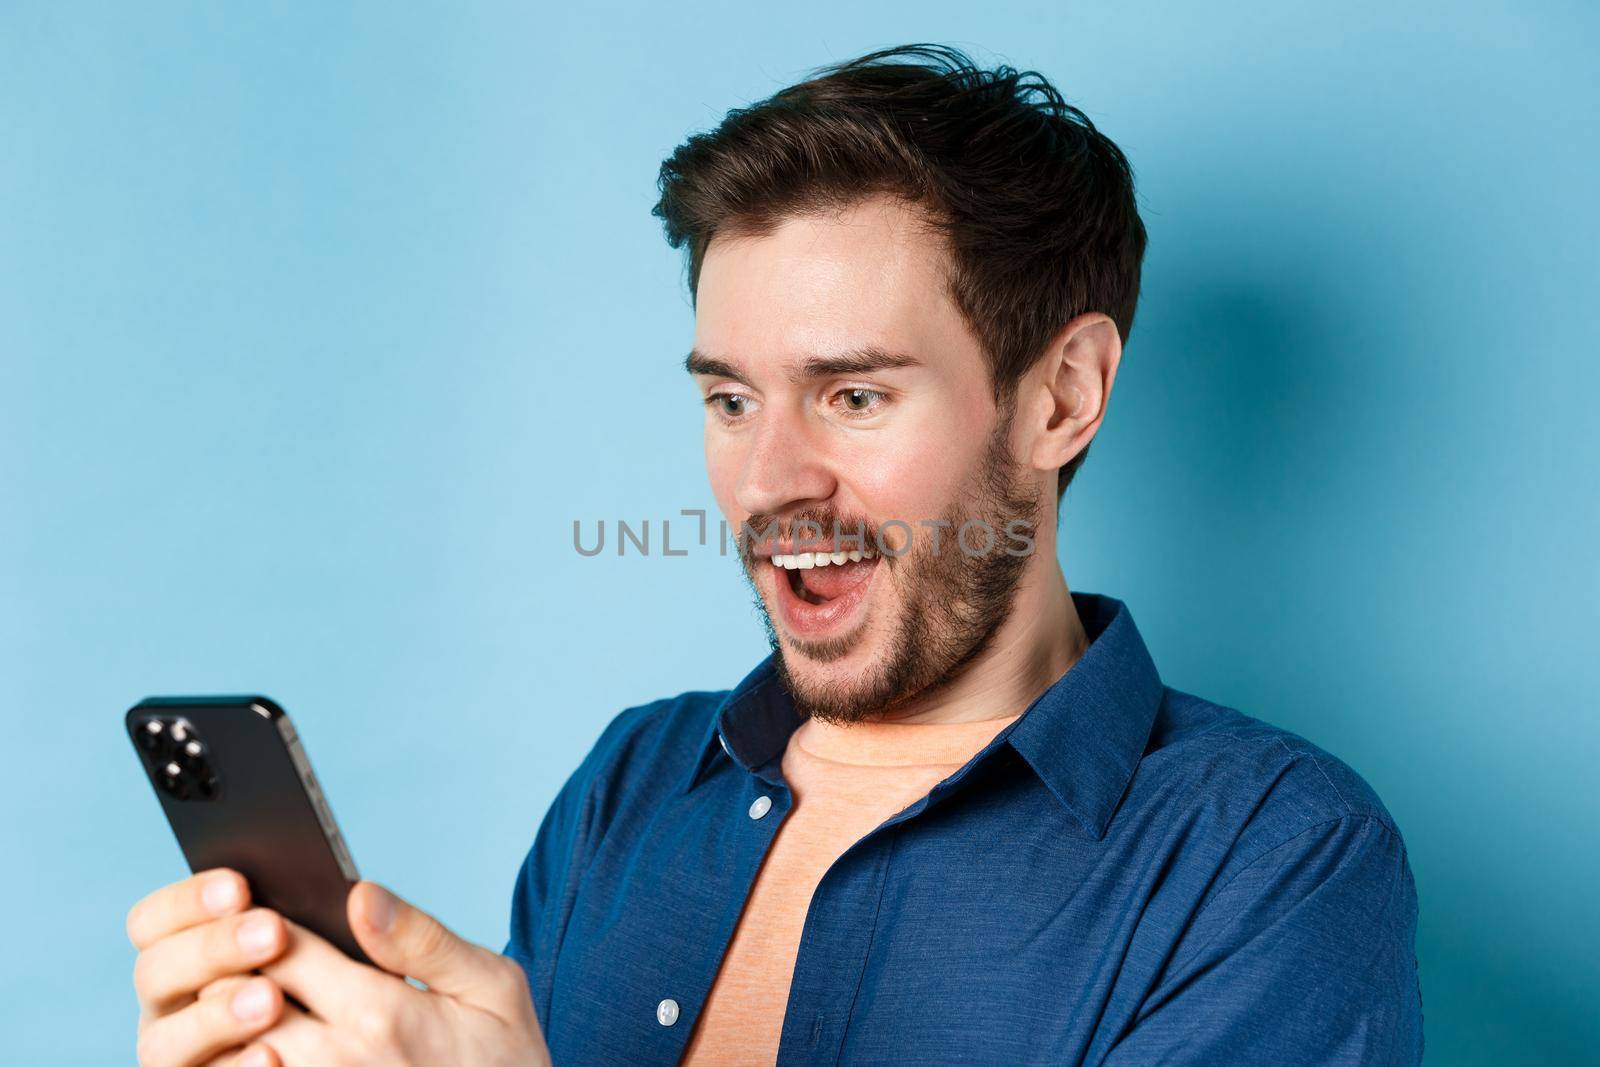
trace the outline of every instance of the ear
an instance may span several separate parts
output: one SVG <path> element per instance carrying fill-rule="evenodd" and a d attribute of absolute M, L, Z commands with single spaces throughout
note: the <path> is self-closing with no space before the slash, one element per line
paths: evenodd
<path fill-rule="evenodd" d="M 1058 470 L 1084 449 L 1096 434 L 1104 416 L 1122 352 L 1121 336 L 1113 320 L 1101 312 L 1089 312 L 1070 321 L 1052 339 L 1038 363 L 1023 379 L 1018 412 L 1026 418 L 1027 454 L 1031 466 L 1041 471 Z"/>

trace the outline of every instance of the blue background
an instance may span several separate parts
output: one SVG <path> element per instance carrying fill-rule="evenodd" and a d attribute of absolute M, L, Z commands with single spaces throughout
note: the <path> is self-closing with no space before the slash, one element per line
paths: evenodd
<path fill-rule="evenodd" d="M 554 792 L 617 710 L 666 694 L 733 685 L 766 649 L 736 565 L 715 552 L 583 559 L 572 550 L 572 521 L 654 520 L 714 505 L 704 480 L 697 403 L 679 364 L 693 330 L 679 263 L 649 213 L 658 163 L 684 136 L 823 63 L 905 40 L 939 40 L 1042 71 L 1122 145 L 1136 166 L 1150 241 L 1142 306 L 1100 441 L 1067 499 L 1064 558 L 1071 586 L 1127 600 L 1167 682 L 1297 730 L 1346 759 L 1377 786 L 1406 834 L 1423 904 L 1419 946 L 1432 1063 L 1574 1063 L 1598 1041 L 1597 882 L 1597 444 L 1597 16 L 1574 5 L 1445 4 L 973 5 L 919 2 L 761 12 L 748 5 L 111 5 L 7 4 L 0 11 L 0 698 L 7 740 L 0 990 L 9 1063 L 128 1063 L 136 1025 L 122 917 L 135 898 L 186 870 L 118 725 L 121 711 L 146 693 L 263 690 L 295 716 L 361 866 L 478 940 L 503 945 L 513 875 Z"/>

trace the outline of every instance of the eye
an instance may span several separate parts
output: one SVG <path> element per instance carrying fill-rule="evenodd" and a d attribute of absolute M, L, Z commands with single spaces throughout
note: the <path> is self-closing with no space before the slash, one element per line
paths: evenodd
<path fill-rule="evenodd" d="M 719 418 L 729 422 L 738 421 L 747 416 L 752 404 L 751 398 L 742 394 L 725 392 L 715 392 L 708 395 L 704 402 L 709 409 L 716 413 Z"/>
<path fill-rule="evenodd" d="M 832 398 L 838 405 L 842 413 L 851 416 L 856 416 L 873 414 L 887 402 L 887 394 L 880 391 L 863 387 L 849 387 L 835 392 Z"/>

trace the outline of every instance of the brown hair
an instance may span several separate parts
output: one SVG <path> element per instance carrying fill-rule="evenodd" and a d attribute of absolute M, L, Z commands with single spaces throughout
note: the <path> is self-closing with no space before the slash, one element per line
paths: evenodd
<path fill-rule="evenodd" d="M 1121 151 L 1037 72 L 979 68 L 964 52 L 942 45 L 916 44 L 878 51 L 828 67 L 752 106 L 731 110 L 716 129 L 691 136 L 662 163 L 656 208 L 671 247 L 686 249 L 689 290 L 693 298 L 706 248 L 717 232 L 760 235 L 785 218 L 841 208 L 874 193 L 890 194 L 920 207 L 950 249 L 949 286 L 954 302 L 988 355 L 996 404 L 1005 412 L 1015 399 L 1015 386 L 1063 325 L 1080 314 L 1098 310 L 1113 319 L 1125 344 L 1135 315 L 1146 234 L 1136 207 L 1132 170 Z M 1087 446 L 1059 471 L 1058 501 L 1087 454 Z"/>

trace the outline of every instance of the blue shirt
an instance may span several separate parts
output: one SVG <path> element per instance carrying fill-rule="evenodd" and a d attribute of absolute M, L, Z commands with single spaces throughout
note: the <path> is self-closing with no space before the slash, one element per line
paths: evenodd
<path fill-rule="evenodd" d="M 1376 795 L 1351 768 L 1297 736 L 1163 684 L 1126 605 L 1105 596 L 1072 594 L 1091 643 L 1073 667 L 962 767 L 846 850 L 823 875 L 809 904 L 783 1020 L 778 1064 L 890 1063 L 1213 1064 L 1410 1064 L 1420 1061 L 1423 1029 L 1414 951 L 1417 900 L 1400 833 Z M 767 658 L 732 691 L 686 693 L 620 712 L 554 799 L 516 882 L 507 954 L 523 965 L 555 1064 L 673 1064 L 679 1060 L 765 855 L 794 803 L 779 766 L 798 716 Z"/>

